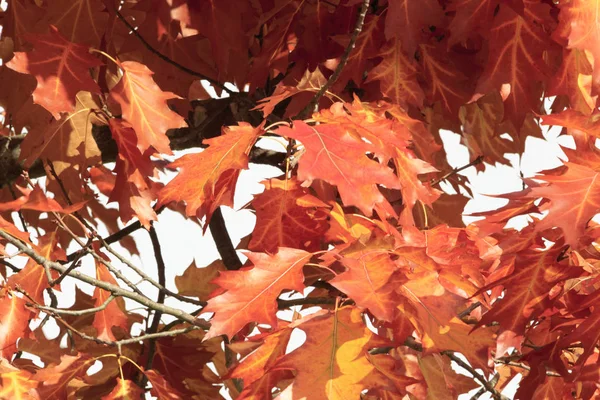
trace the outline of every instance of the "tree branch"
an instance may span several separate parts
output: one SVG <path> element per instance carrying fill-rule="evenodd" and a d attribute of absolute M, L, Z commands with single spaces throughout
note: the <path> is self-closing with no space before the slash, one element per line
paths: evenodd
<path fill-rule="evenodd" d="M 472 166 L 478 165 L 479 164 L 483 162 L 484 158 L 481 154 L 480 156 L 479 156 L 475 159 L 467 164 L 463 166 L 456 168 L 437 179 L 431 181 L 429 185 L 434 186 L 438 184 L 444 180 Z"/>
<path fill-rule="evenodd" d="M 228 270 L 239 270 L 243 265 L 238 256 L 227 230 L 220 207 L 218 207 L 214 212 L 209 223 L 209 228 L 216 245 L 218 251 L 224 264 Z"/>
<path fill-rule="evenodd" d="M 148 50 L 162 60 L 191 75 L 207 81 L 213 85 L 227 92 L 228 94 L 233 95 L 238 93 L 228 88 L 223 84 L 201 73 L 186 67 L 166 56 L 157 50 L 139 34 L 138 30 L 128 22 L 116 8 L 113 10 L 118 18 L 130 31 Z"/>
<path fill-rule="evenodd" d="M 162 304 L 157 303 L 142 295 L 127 290 L 115 285 L 93 278 L 75 270 L 68 273 L 69 276 L 81 281 L 109 292 L 115 296 L 119 296 L 130 299 L 149 308 L 162 311 L 165 314 L 171 315 L 183 321 L 199 327 L 203 329 L 209 329 L 210 325 L 207 321 L 197 318 L 181 310 Z M 0 230 L 0 237 L 6 240 L 41 266 L 48 267 L 61 273 L 65 272 L 68 268 L 58 263 L 47 259 L 36 252 L 19 240 L 2 230 Z"/>
<path fill-rule="evenodd" d="M 151 226 L 149 232 L 157 264 L 158 278 L 159 284 L 164 287 L 166 285 L 165 270 L 165 265 L 159 240 L 154 226 Z M 145 367 L 146 370 L 151 369 L 156 348 L 156 344 L 155 339 L 150 339 L 148 346 L 148 355 Z M 162 315 L 162 311 L 155 311 L 155 313 L 151 324 L 148 330 L 148 334 L 155 334 L 158 330 Z M 165 299 L 165 294 L 163 291 L 159 291 L 157 302 L 163 304 Z M 145 379 L 142 377 L 142 387 L 145 386 Z"/>
<path fill-rule="evenodd" d="M 306 119 L 314 109 L 321 98 L 334 83 L 336 82 L 347 62 L 351 53 L 355 46 L 358 37 L 363 28 L 365 18 L 368 11 L 370 0 L 363 0 L 361 8 L 359 12 L 354 29 L 349 42 L 341 58 L 339 63 L 333 73 L 326 82 L 315 95 L 309 103 L 294 119 Z"/>

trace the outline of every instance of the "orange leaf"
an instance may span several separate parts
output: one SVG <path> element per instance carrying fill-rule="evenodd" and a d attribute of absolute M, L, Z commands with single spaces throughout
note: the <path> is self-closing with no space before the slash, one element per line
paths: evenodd
<path fill-rule="evenodd" d="M 305 185 L 309 185 L 316 179 L 320 179 L 337 186 L 344 205 L 354 205 L 361 209 L 365 214 L 370 215 L 375 206 L 388 203 L 377 187 L 378 183 L 390 188 L 400 188 L 399 180 L 388 167 L 367 157 L 367 152 L 372 149 L 366 142 L 348 133 L 343 126 L 332 124 L 323 124 L 312 126 L 297 120 L 292 128 L 282 127 L 277 130 L 277 134 L 299 140 L 305 147 L 305 151 L 299 161 L 298 177 Z"/>
<path fill-rule="evenodd" d="M 524 197 L 532 199 L 542 197 L 551 201 L 540 206 L 540 211 L 549 211 L 548 215 L 542 220 L 535 224 L 538 231 L 553 227 L 561 227 L 567 244 L 576 247 L 586 228 L 589 221 L 600 209 L 600 184 L 599 173 L 585 166 L 568 162 L 564 164 L 567 171 L 560 175 L 548 175 L 538 176 L 534 178 L 543 180 L 547 183 L 524 191 Z"/>
<path fill-rule="evenodd" d="M 18 369 L 13 370 L 11 365 L 11 370 L 4 372 L 0 373 L 0 399 L 23 400 L 36 400 L 40 398 L 35 390 L 37 387 L 39 382 L 31 379 L 32 374 L 26 370 Z"/>
<path fill-rule="evenodd" d="M 166 204 L 172 201 L 186 201 L 186 215 L 202 218 L 205 214 L 209 217 L 216 208 L 221 205 L 233 206 L 233 194 L 239 171 L 248 167 L 248 155 L 250 150 L 257 138 L 262 132 L 262 128 L 254 128 L 248 123 L 242 122 L 237 126 L 225 127 L 224 135 L 204 141 L 210 146 L 201 153 L 185 155 L 173 162 L 169 167 L 181 168 L 180 173 L 159 192 L 159 204 Z"/>
<path fill-rule="evenodd" d="M 524 16 L 519 15 L 508 7 L 501 7 L 494 20 L 489 41 L 490 51 L 487 64 L 478 82 L 477 92 L 484 95 L 493 90 L 502 90 L 505 107 L 505 117 L 512 121 L 516 129 L 520 129 L 525 119 L 526 113 L 538 112 L 541 102 L 541 91 L 536 83 L 546 75 L 547 69 L 543 57 L 544 53 L 549 47 L 549 41 L 547 36 L 535 22 L 543 12 L 548 13 L 548 9 L 540 5 L 538 10 L 526 8 Z"/>
<path fill-rule="evenodd" d="M 130 323 L 129 319 L 125 311 L 125 306 L 123 298 L 119 297 L 114 299 L 102 310 L 94 313 L 94 320 L 92 324 L 97 331 L 97 335 L 100 339 L 112 341 L 116 340 L 112 330 L 113 327 L 118 327 L 128 333 Z M 96 264 L 96 276 L 99 280 L 113 284 L 118 285 L 115 279 L 105 266 L 98 261 Z M 94 307 L 100 306 L 110 297 L 110 293 L 102 289 L 95 287 L 93 297 L 95 301 Z"/>
<path fill-rule="evenodd" d="M 398 269 L 390 257 L 390 251 L 380 246 L 370 245 L 364 246 L 358 243 L 344 252 L 341 262 L 347 269 L 329 282 L 353 299 L 359 307 L 366 308 L 376 317 L 381 320 L 392 321 L 394 318 L 398 296 L 395 292 L 397 288 L 397 282 L 391 277 Z"/>
<path fill-rule="evenodd" d="M 151 147 L 162 153 L 171 154 L 168 137 L 166 135 L 167 130 L 186 126 L 184 119 L 168 107 L 166 100 L 179 97 L 172 93 L 162 91 L 151 77 L 153 73 L 144 65 L 130 60 L 119 64 L 123 71 L 123 76 L 117 85 L 113 87 L 110 93 L 112 99 L 121 105 L 123 118 L 131 124 L 137 136 L 137 145 L 142 153 Z"/>
<path fill-rule="evenodd" d="M 99 94 L 100 89 L 96 83 L 91 77 L 88 70 L 103 64 L 97 58 L 89 54 L 89 48 L 83 45 L 72 43 L 59 33 L 56 27 L 50 25 L 50 33 L 46 35 L 31 34 L 27 35 L 28 40 L 34 44 L 34 51 L 26 53 L 17 52 L 12 60 L 7 63 L 8 67 L 18 72 L 34 75 L 38 83 L 33 93 L 34 102 L 42 106 L 54 115 L 59 120 L 61 112 L 72 112 L 75 108 L 75 97 L 79 91 L 87 91 Z"/>
<path fill-rule="evenodd" d="M 8 294 L 3 289 L 0 295 L 0 357 L 10 359 L 16 350 L 16 343 L 19 338 L 26 336 L 29 332 L 29 320 L 35 314 L 26 307 L 26 301 L 12 294 Z"/>
<path fill-rule="evenodd" d="M 67 399 L 68 387 L 72 380 L 84 377 L 87 369 L 91 366 L 86 356 L 78 355 L 74 356 L 66 355 L 62 355 L 60 364 L 56 365 L 51 365 L 39 370 L 33 375 L 32 379 L 41 383 L 38 389 L 42 399 Z"/>
<path fill-rule="evenodd" d="M 419 107 L 422 106 L 424 99 L 424 94 L 420 86 L 417 81 L 417 71 L 416 64 L 402 52 L 400 40 L 396 38 L 388 42 L 381 50 L 378 56 L 383 60 L 374 68 L 370 72 L 366 82 L 380 81 L 380 87 L 381 93 L 392 101 L 404 107 L 411 105 Z"/>
<path fill-rule="evenodd" d="M 202 268 L 197 267 L 195 261 L 187 267 L 181 276 L 175 276 L 175 284 L 179 293 L 184 296 L 191 296 L 198 297 L 199 300 L 206 301 L 211 293 L 215 291 L 219 286 L 211 281 L 218 276 L 219 272 L 226 270 L 222 260 L 216 260 L 207 266 Z"/>
<path fill-rule="evenodd" d="M 273 327 L 276 325 L 277 299 L 284 289 L 300 291 L 304 289 L 302 268 L 309 260 L 312 254 L 302 250 L 287 248 L 280 248 L 276 255 L 271 255 L 260 253 L 247 253 L 248 259 L 255 265 L 238 271 L 224 271 L 213 281 L 226 291 L 210 299 L 203 311 L 216 313 L 211 320 L 211 327 L 205 336 L 205 340 L 224 334 L 230 337 L 234 335 L 249 322 L 267 323 Z"/>
<path fill-rule="evenodd" d="M 124 380 L 118 377 L 117 378 L 117 383 L 114 389 L 107 395 L 102 397 L 102 400 L 138 400 L 143 396 L 144 392 L 136 383 L 130 380 Z"/>
<path fill-rule="evenodd" d="M 419 357 L 419 366 L 427 384 L 427 395 L 429 399 L 450 400 L 457 399 L 459 395 L 467 392 L 479 386 L 473 379 L 464 375 L 459 375 L 452 369 L 449 358 L 437 354 L 433 354 L 426 357 Z"/>
<path fill-rule="evenodd" d="M 154 370 L 149 370 L 144 372 L 144 373 L 152 385 L 152 387 L 150 390 L 151 394 L 155 396 L 160 399 L 173 400 L 177 400 L 182 399 L 181 394 L 170 385 L 164 378 L 164 377 Z"/>
<path fill-rule="evenodd" d="M 351 307 L 344 307 L 333 312 L 323 310 L 293 322 L 292 326 L 303 330 L 306 334 L 306 341 L 301 347 L 286 355 L 276 363 L 274 369 L 288 369 L 296 371 L 295 381 L 280 394 L 281 400 L 296 399 L 336 399 L 345 400 L 354 398 L 364 390 L 386 386 L 387 379 L 368 359 L 368 350 L 379 342 L 372 332 L 365 326 L 359 309 Z"/>
<path fill-rule="evenodd" d="M 289 247 L 315 251 L 319 249 L 320 242 L 313 240 L 320 237 L 327 227 L 326 221 L 322 218 L 318 218 L 317 207 L 326 207 L 328 206 L 313 196 L 294 179 L 284 180 L 273 179 L 263 182 L 266 188 L 265 192 L 256 196 L 251 204 L 256 211 L 257 222 L 248 245 L 249 250 L 275 253 L 278 247 Z"/>
<path fill-rule="evenodd" d="M 556 262 L 560 249 L 558 245 L 549 250 L 543 251 L 531 249 L 519 252 L 515 259 L 506 261 L 512 263 L 510 274 L 481 288 L 480 292 L 487 290 L 499 285 L 503 286 L 505 290 L 503 298 L 496 301 L 488 312 L 484 314 L 478 325 L 489 324 L 494 321 L 500 322 L 501 330 L 512 332 L 518 342 L 523 336 L 526 326 L 531 320 L 539 317 L 557 299 L 551 295 L 551 289 L 559 282 L 577 276 L 581 271 L 576 267 L 567 267 Z"/>

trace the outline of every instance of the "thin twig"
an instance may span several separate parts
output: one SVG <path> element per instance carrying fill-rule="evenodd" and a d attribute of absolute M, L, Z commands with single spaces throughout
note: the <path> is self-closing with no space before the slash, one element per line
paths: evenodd
<path fill-rule="evenodd" d="M 7 267 L 13 271 L 13 273 L 18 273 L 22 270 L 11 263 L 2 258 L 0 258 L 0 265 L 3 265 Z"/>
<path fill-rule="evenodd" d="M 38 304 L 32 303 L 28 303 L 27 306 L 32 306 L 42 311 L 59 315 L 81 316 L 83 315 L 95 313 L 104 310 L 115 298 L 115 296 L 111 295 L 105 301 L 102 305 L 92 308 L 85 309 L 79 310 L 59 309 L 54 307 L 43 306 Z"/>
<path fill-rule="evenodd" d="M 522 363 L 510 361 L 504 361 L 500 359 L 495 359 L 494 362 L 498 364 L 502 364 L 519 368 L 523 369 L 530 372 L 531 368 L 530 367 Z M 562 375 L 556 372 L 552 371 L 546 371 L 546 375 L 548 376 L 555 377 L 562 377 Z"/>
<path fill-rule="evenodd" d="M 149 233 L 157 265 L 158 279 L 160 285 L 164 287 L 166 285 L 165 268 L 165 264 L 159 239 L 157 235 L 155 227 L 152 225 L 150 228 Z M 156 339 L 150 339 L 148 343 L 148 351 L 145 368 L 147 370 L 151 370 L 156 348 Z M 157 333 L 162 315 L 162 311 L 155 311 L 152 322 L 147 331 L 148 335 Z M 164 291 L 159 291 L 157 302 L 163 304 L 165 299 L 165 295 Z M 147 378 L 143 373 L 140 377 L 140 387 L 145 387 Z"/>
<path fill-rule="evenodd" d="M 479 164 L 484 161 L 483 160 L 484 158 L 482 154 L 475 159 L 467 164 L 458 168 L 456 168 L 446 174 L 440 178 L 431 181 L 429 185 L 434 186 L 438 184 L 448 178 L 472 166 L 474 166 Z"/>
<path fill-rule="evenodd" d="M 480 382 L 483 386 L 491 395 L 493 399 L 500 400 L 508 400 L 508 398 L 500 393 L 496 388 L 472 367 L 457 356 L 451 351 L 444 351 L 440 354 L 444 354 L 461 367 L 468 371 L 474 378 Z"/>
<path fill-rule="evenodd" d="M 110 235 L 100 240 L 102 244 L 102 243 L 111 244 L 119 241 L 125 237 L 136 231 L 142 227 L 141 221 L 135 221 L 129 225 Z M 73 261 L 78 255 L 82 255 L 86 253 L 86 249 L 80 249 L 68 255 L 65 263 Z M 163 206 L 159 208 L 154 210 L 157 215 L 163 211 L 165 207 Z M 104 244 L 102 246 L 104 247 Z"/>
<path fill-rule="evenodd" d="M 71 235 L 74 240 L 80 245 L 82 249 L 86 249 L 87 252 L 92 255 L 92 257 L 103 265 L 119 279 L 132 289 L 132 290 L 140 295 L 143 295 L 142 291 L 126 277 L 115 267 L 112 264 L 112 263 L 106 260 L 100 255 L 96 252 L 88 248 L 86 244 L 81 241 L 78 236 L 74 234 L 62 220 L 59 214 L 55 212 L 53 212 L 56 219 L 61 228 Z"/>
<path fill-rule="evenodd" d="M 129 260 L 116 251 L 102 238 L 98 236 L 99 241 L 106 250 L 118 259 L 118 260 L 126 265 L 139 275 L 143 280 L 148 282 L 156 288 L 161 292 L 167 295 L 175 298 L 180 301 L 185 302 L 196 305 L 204 305 L 204 303 L 197 300 L 191 299 L 174 292 L 166 288 L 165 285 L 161 284 L 153 279 L 147 274 Z"/>
<path fill-rule="evenodd" d="M 337 80 L 341 74 L 348 60 L 351 53 L 355 46 L 357 39 L 363 28 L 365 18 L 368 11 L 370 0 L 363 0 L 361 8 L 359 12 L 354 29 L 349 42 L 341 58 L 339 63 L 333 73 L 326 82 L 315 95 L 309 103 L 294 119 L 305 119 L 314 109 L 321 98 L 327 91 Z"/>
<path fill-rule="evenodd" d="M 228 88 L 223 84 L 201 73 L 186 67 L 166 56 L 157 50 L 139 34 L 136 28 L 127 21 L 125 17 L 123 17 L 117 9 L 114 9 L 116 15 L 127 27 L 133 35 L 137 37 L 140 42 L 151 52 L 164 61 L 189 74 L 205 80 L 209 82 L 213 85 L 225 91 L 230 95 L 234 95 L 238 93 Z"/>
<path fill-rule="evenodd" d="M 480 306 L 481 306 L 481 302 L 478 301 L 474 303 L 466 309 L 458 314 L 456 315 L 461 319 L 467 316 L 474 310 Z"/>
<path fill-rule="evenodd" d="M 165 314 L 171 315 L 183 321 L 199 327 L 203 329 L 207 329 L 211 326 L 207 321 L 197 318 L 183 311 L 151 300 L 145 296 L 127 290 L 115 285 L 93 278 L 78 271 L 74 270 L 69 273 L 69 276 L 109 292 L 113 295 L 127 298 L 152 309 L 161 311 Z M 37 263 L 42 266 L 46 265 L 60 273 L 64 273 L 67 268 L 61 264 L 47 259 L 26 245 L 3 230 L 0 229 L 0 237 L 6 240 L 27 255 Z"/>

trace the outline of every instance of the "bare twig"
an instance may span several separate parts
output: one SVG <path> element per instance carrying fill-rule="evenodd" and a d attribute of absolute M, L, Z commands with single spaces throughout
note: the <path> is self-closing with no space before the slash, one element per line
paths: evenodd
<path fill-rule="evenodd" d="M 438 184 L 448 178 L 472 166 L 478 165 L 479 164 L 484 161 L 482 160 L 485 158 L 481 155 L 475 159 L 467 164 L 463 166 L 456 168 L 437 179 L 431 181 L 429 185 L 434 186 Z"/>
<path fill-rule="evenodd" d="M 461 367 L 468 371 L 473 377 L 481 383 L 485 390 L 489 392 L 494 399 L 499 400 L 508 400 L 508 398 L 500 393 L 494 386 L 491 382 L 487 380 L 472 367 L 457 356 L 451 351 L 444 351 L 440 354 L 444 354 Z"/>
<path fill-rule="evenodd" d="M 527 371 L 529 371 L 532 369 L 530 367 L 522 363 L 510 361 L 505 361 L 501 359 L 495 359 L 494 362 L 498 364 L 502 364 L 515 367 L 520 368 Z M 556 372 L 552 371 L 546 371 L 546 375 L 548 376 L 555 377 L 562 377 L 562 375 Z"/>
<path fill-rule="evenodd" d="M 13 271 L 13 273 L 17 273 L 21 271 L 21 269 L 15 266 L 11 263 L 2 258 L 0 258 L 0 265 L 3 265 L 7 267 Z"/>
<path fill-rule="evenodd" d="M 52 307 L 40 305 L 35 303 L 28 303 L 27 306 L 32 306 L 42 311 L 54 314 L 61 315 L 80 316 L 95 313 L 104 310 L 116 297 L 112 295 L 107 298 L 103 304 L 97 307 L 79 310 L 60 309 Z"/>
<path fill-rule="evenodd" d="M 203 305 L 205 304 L 197 300 L 186 297 L 172 291 L 166 288 L 164 284 L 161 284 L 153 279 L 147 274 L 129 260 L 113 249 L 105 240 L 98 236 L 100 242 L 105 249 L 114 256 L 121 262 L 126 265 L 139 275 L 143 280 L 148 282 L 159 290 L 160 292 L 184 302 L 190 303 L 196 305 Z"/>
<path fill-rule="evenodd" d="M 133 35 L 137 37 L 140 42 L 151 52 L 162 60 L 191 75 L 207 81 L 213 85 L 225 91 L 229 94 L 233 96 L 236 92 L 228 88 L 223 84 L 201 73 L 186 67 L 166 56 L 157 50 L 139 34 L 136 28 L 127 21 L 117 9 L 113 9 L 116 15 L 127 27 Z"/>
<path fill-rule="evenodd" d="M 61 228 L 71 235 L 74 240 L 80 245 L 82 249 L 86 249 L 87 252 L 92 255 L 92 257 L 103 265 L 119 279 L 132 289 L 132 290 L 140 295 L 144 295 L 143 294 L 140 289 L 134 284 L 126 277 L 115 267 L 110 262 L 106 260 L 100 255 L 96 252 L 88 248 L 86 244 L 81 241 L 78 236 L 73 233 L 70 229 L 62 220 L 61 216 L 58 213 L 54 212 L 53 213 L 56 219 Z"/>
<path fill-rule="evenodd" d="M 326 82 L 315 95 L 309 103 L 294 119 L 305 119 L 314 109 L 321 98 L 334 83 L 336 82 L 347 62 L 351 53 L 355 46 L 358 37 L 363 28 L 365 18 L 368 11 L 370 0 L 363 0 L 361 8 L 359 12 L 354 29 L 349 42 L 341 58 L 339 63 L 333 73 Z"/>
<path fill-rule="evenodd" d="M 164 287 L 166 285 L 165 270 L 165 265 L 159 240 L 154 226 L 151 226 L 149 232 L 156 260 L 159 284 Z M 147 370 L 151 369 L 156 349 L 156 339 L 153 338 L 148 341 L 148 353 L 145 368 Z M 153 318 L 152 323 L 147 331 L 147 335 L 155 334 L 158 330 L 162 315 L 162 311 L 155 311 Z M 159 291 L 157 302 L 163 304 L 165 299 L 165 295 L 164 291 Z M 147 378 L 143 374 L 140 377 L 140 387 L 145 387 Z"/>
<path fill-rule="evenodd" d="M 474 303 L 466 309 L 458 314 L 456 315 L 461 319 L 467 316 L 474 310 L 480 306 L 481 306 L 481 302 L 478 301 Z"/>
<path fill-rule="evenodd" d="M 110 235 L 105 238 L 101 238 L 98 236 L 103 247 L 107 244 L 111 244 L 119 241 L 130 234 L 134 232 L 142 227 L 141 221 L 136 221 L 118 231 Z M 67 262 L 71 262 L 79 256 L 86 254 L 87 250 L 85 249 L 80 249 L 72 253 L 67 256 Z M 163 206 L 154 210 L 157 215 L 163 211 L 165 207 Z"/>
<path fill-rule="evenodd" d="M 76 270 L 69 272 L 69 276 L 109 292 L 114 296 L 118 296 L 130 299 L 140 304 L 152 309 L 161 311 L 165 314 L 171 315 L 183 321 L 199 327 L 203 329 L 207 329 L 211 326 L 208 322 L 197 318 L 183 311 L 151 300 L 145 296 L 134 292 L 129 291 L 118 286 L 91 277 Z M 0 229 L 0 237 L 6 240 L 32 259 L 41 266 L 47 266 L 61 273 L 65 272 L 67 268 L 59 263 L 49 260 L 42 256 L 22 242 L 4 231 Z"/>

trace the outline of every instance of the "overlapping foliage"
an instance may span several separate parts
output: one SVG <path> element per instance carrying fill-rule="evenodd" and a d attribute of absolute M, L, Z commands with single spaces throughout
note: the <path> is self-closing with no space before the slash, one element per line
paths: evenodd
<path fill-rule="evenodd" d="M 0 19 L 0 104 L 4 118 L 0 133 L 0 393 L 2 399 L 139 398 L 146 392 L 161 399 L 359 399 L 450 399 L 478 387 L 498 400 L 505 385 L 518 374 L 523 375 L 515 399 L 598 398 L 600 317 L 598 225 L 591 219 L 600 211 L 598 92 L 600 88 L 600 0 L 198 0 L 10 0 Z M 562 166 L 523 180 L 523 191 L 505 194 L 508 204 L 465 227 L 461 216 L 471 188 L 465 177 L 448 165 L 439 132 L 442 128 L 460 134 L 478 171 L 496 164 L 510 165 L 507 153 L 523 154 L 527 137 L 540 137 L 547 126 L 559 126 L 575 140 Z M 222 258 L 204 269 L 192 264 L 175 282 L 166 282 L 161 245 L 153 225 L 166 207 L 210 229 Z M 247 206 L 258 216 L 252 234 L 238 246 L 249 259 L 242 264 L 224 226 L 221 207 L 232 207 L 240 172 L 253 163 L 273 165 L 281 170 Z M 156 255 L 157 272 L 146 272 L 129 257 L 139 251 L 128 235 L 136 229 L 147 229 Z M 140 290 L 120 269 L 130 269 L 159 291 L 157 299 Z M 76 281 L 73 305 L 59 308 L 56 294 Z M 293 331 L 303 331 L 307 340 L 293 351 L 287 351 Z M 528 216 L 528 225 L 519 231 L 505 226 L 516 216 Z M 280 151 L 260 148 L 265 139 L 283 144 Z M 210 98 L 200 80 L 228 98 Z M 79 268 L 88 258 L 95 263 L 95 276 Z M 304 309 L 286 321 L 277 310 Z M 50 337 L 42 327 L 55 320 L 58 333 Z M 453 372 L 452 360 L 467 370 L 473 378 Z M 181 300 L 182 309 L 165 305 L 165 297 Z M 289 301 L 281 296 L 293 290 L 304 297 Z M 172 151 L 194 147 L 204 150 L 182 155 Z M 164 181 L 165 171 L 177 171 L 174 180 Z M 96 231 L 104 226 L 111 234 L 103 239 Z M 118 241 L 130 254 L 111 248 Z M 246 89 L 238 94 L 224 83 Z"/>

